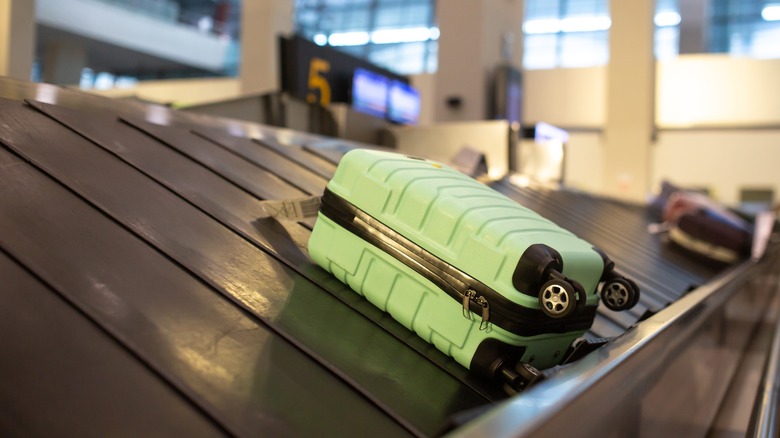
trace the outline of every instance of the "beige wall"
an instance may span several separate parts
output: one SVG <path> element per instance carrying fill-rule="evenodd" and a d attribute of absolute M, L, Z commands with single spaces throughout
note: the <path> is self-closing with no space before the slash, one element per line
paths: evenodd
<path fill-rule="evenodd" d="M 434 95 L 435 120 L 440 122 L 449 121 L 467 121 L 482 120 L 487 117 L 489 105 L 489 80 L 495 67 L 504 60 L 502 54 L 502 47 L 505 35 L 511 34 L 514 41 L 511 45 L 509 62 L 513 65 L 520 67 L 521 55 L 522 0 L 438 0 L 436 4 L 437 19 L 441 34 L 439 39 L 438 60 L 439 69 L 436 74 Z M 459 97 L 462 102 L 461 107 L 455 108 L 447 106 L 446 101 L 450 97 Z"/>
<path fill-rule="evenodd" d="M 602 128 L 605 122 L 606 84 L 607 72 L 604 66 L 572 69 L 532 70 L 524 72 L 523 81 L 524 88 L 523 113 L 523 120 L 527 122 L 545 121 L 559 126 L 583 128 Z"/>
<path fill-rule="evenodd" d="M 656 64 L 656 125 L 660 128 L 715 127 L 753 127 L 780 126 L 780 59 L 760 60 L 713 54 L 709 55 L 686 55 Z M 607 69 L 603 66 L 586 68 L 525 71 L 524 76 L 524 121 L 544 121 L 570 128 L 598 128 L 603 126 L 606 102 Z"/>
<path fill-rule="evenodd" d="M 663 179 L 668 179 L 678 184 L 694 187 L 708 188 L 715 198 L 729 205 L 739 205 L 739 189 L 750 188 L 772 189 L 775 193 L 775 202 L 780 201 L 780 173 L 777 168 L 780 161 L 780 129 L 772 130 L 723 130 L 663 131 L 659 133 L 653 152 L 653 181 L 657 187 Z"/>
<path fill-rule="evenodd" d="M 684 55 L 676 59 L 656 63 L 656 123 L 660 130 L 650 148 L 650 187 L 655 190 L 664 178 L 683 184 L 711 188 L 715 196 L 722 201 L 734 205 L 738 204 L 740 188 L 760 187 L 773 189 L 780 200 L 780 173 L 776 168 L 780 158 L 780 60 L 756 60 L 717 55 Z M 567 180 L 574 186 L 596 192 L 606 191 L 597 175 L 603 171 L 604 135 L 598 132 L 578 132 L 575 128 L 599 128 L 603 126 L 606 103 L 605 84 L 608 80 L 606 67 L 526 71 L 524 77 L 524 122 L 544 121 L 573 130 L 568 149 L 566 172 Z"/>
<path fill-rule="evenodd" d="M 603 192 L 601 175 L 604 171 L 604 156 L 605 152 L 603 134 L 599 132 L 570 132 L 570 142 L 566 145 L 564 176 L 567 185 L 580 190 L 599 193 Z"/>
<path fill-rule="evenodd" d="M 434 102 L 435 90 L 435 74 L 419 74 L 410 76 L 410 84 L 420 92 L 421 100 L 421 105 L 419 125 L 429 125 L 435 122 L 435 106 Z"/>
<path fill-rule="evenodd" d="M 759 60 L 711 54 L 707 55 L 686 55 L 674 60 L 657 63 L 658 86 L 657 91 L 657 125 L 662 128 L 697 126 L 737 126 L 748 127 L 755 126 L 780 125 L 780 59 Z"/>

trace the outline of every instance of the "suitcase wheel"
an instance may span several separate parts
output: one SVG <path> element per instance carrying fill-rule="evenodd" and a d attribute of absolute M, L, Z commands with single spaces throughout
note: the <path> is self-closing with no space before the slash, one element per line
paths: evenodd
<path fill-rule="evenodd" d="M 636 305 L 639 299 L 639 289 L 635 282 L 629 279 L 620 277 L 615 277 L 605 282 L 603 286 L 601 296 L 602 302 L 610 309 L 616 311 L 621 311 L 629 309 Z"/>
<path fill-rule="evenodd" d="M 501 375 L 505 381 L 503 388 L 506 393 L 511 396 L 515 395 L 527 388 L 529 386 L 543 378 L 542 373 L 534 367 L 528 364 L 521 362 L 517 362 L 515 366 L 511 369 L 502 366 Z"/>
<path fill-rule="evenodd" d="M 563 318 L 571 314 L 574 310 L 576 306 L 576 293 L 574 287 L 566 281 L 559 279 L 554 279 L 545 283 L 540 290 L 538 298 L 541 309 L 546 315 L 552 318 Z"/>

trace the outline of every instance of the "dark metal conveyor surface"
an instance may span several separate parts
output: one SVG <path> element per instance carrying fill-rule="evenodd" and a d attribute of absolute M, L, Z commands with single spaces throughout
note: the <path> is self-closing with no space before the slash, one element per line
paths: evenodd
<path fill-rule="evenodd" d="M 289 131 L 175 112 L 165 108 L 116 102 L 50 86 L 2 80 L 0 88 L 0 120 L 0 254 L 3 356 L 0 366 L 0 429 L 8 434 L 47 434 L 59 431 L 83 434 L 147 433 L 201 435 L 435 435 L 456 414 L 506 399 L 500 389 L 471 377 L 459 366 L 312 264 L 305 251 L 312 222 L 285 224 L 261 218 L 259 201 L 321 193 L 341 153 L 356 146 Z M 692 286 L 708 283 L 718 272 L 670 250 L 644 231 L 648 221 L 641 208 L 577 193 L 523 189 L 500 180 L 493 187 L 603 248 L 642 287 L 642 301 L 632 313 L 617 314 L 601 307 L 591 337 L 616 336 L 628 330 L 646 310 L 657 311 L 678 300 Z"/>

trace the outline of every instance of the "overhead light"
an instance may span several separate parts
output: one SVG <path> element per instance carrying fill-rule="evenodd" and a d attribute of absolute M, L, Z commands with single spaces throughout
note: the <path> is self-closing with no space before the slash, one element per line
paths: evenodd
<path fill-rule="evenodd" d="M 536 19 L 526 21 L 523 25 L 523 32 L 526 34 L 547 34 L 556 33 L 561 31 L 560 20 L 556 19 Z"/>
<path fill-rule="evenodd" d="M 367 44 L 370 42 L 376 44 L 386 44 L 401 43 L 422 42 L 430 40 L 437 40 L 440 35 L 439 27 L 415 27 L 411 28 L 379 29 L 371 33 L 361 31 L 357 32 L 350 32 L 334 33 L 329 36 L 322 34 L 318 34 L 314 35 L 313 40 L 316 44 L 323 46 L 326 44 L 333 46 L 358 46 Z"/>
<path fill-rule="evenodd" d="M 561 30 L 568 33 L 579 32 L 588 32 L 608 30 L 611 26 L 611 19 L 607 16 L 576 16 L 574 17 L 568 17 L 561 20 Z"/>
<path fill-rule="evenodd" d="M 588 32 L 608 30 L 611 26 L 611 19 L 607 16 L 604 15 L 600 16 L 577 16 L 560 19 L 539 19 L 526 21 L 523 26 L 524 33 L 529 35 L 538 34 L 552 34 L 560 32 L 572 33 L 577 32 Z"/>
<path fill-rule="evenodd" d="M 198 30 L 205 33 L 209 32 L 213 29 L 214 25 L 214 21 L 212 17 L 208 16 L 201 16 L 197 23 Z"/>
<path fill-rule="evenodd" d="M 313 40 L 317 45 L 322 46 L 326 45 L 328 42 L 328 37 L 324 34 L 319 33 L 321 34 L 318 34 L 314 35 Z"/>
<path fill-rule="evenodd" d="M 375 44 L 409 43 L 410 42 L 422 42 L 433 39 L 434 34 L 437 39 L 439 33 L 438 28 L 417 27 L 413 28 L 382 29 L 374 31 L 371 35 L 371 42 Z"/>
<path fill-rule="evenodd" d="M 780 21 L 780 4 L 769 4 L 765 6 L 762 10 L 761 14 L 762 18 L 766 21 Z"/>
<path fill-rule="evenodd" d="M 357 32 L 353 32 L 333 33 L 328 38 L 328 43 L 332 46 L 358 46 L 367 44 L 370 40 L 369 32 L 359 31 Z"/>
<path fill-rule="evenodd" d="M 679 13 L 675 11 L 664 11 L 656 14 L 654 18 L 654 22 L 656 26 L 661 27 L 666 27 L 679 25 L 681 21 L 681 17 Z"/>

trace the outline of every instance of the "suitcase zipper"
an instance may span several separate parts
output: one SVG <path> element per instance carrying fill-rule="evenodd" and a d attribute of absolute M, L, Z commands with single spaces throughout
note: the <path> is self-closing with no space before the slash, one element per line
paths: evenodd
<path fill-rule="evenodd" d="M 480 330 L 486 330 L 491 322 L 510 332 L 523 336 L 529 336 L 547 333 L 562 333 L 578 330 L 588 330 L 595 316 L 595 305 L 575 317 L 553 320 L 543 314 L 541 310 L 527 308 L 510 300 L 483 283 L 447 263 L 337 195 L 326 189 L 323 195 L 320 213 L 327 217 L 346 229 L 394 257 L 439 287 L 450 296 L 461 302 L 463 316 L 471 319 L 469 310 L 481 315 Z"/>
<path fill-rule="evenodd" d="M 481 330 L 486 330 L 488 326 L 490 313 L 488 300 L 482 296 L 478 296 L 476 291 L 472 289 L 468 289 L 463 295 L 462 306 L 462 315 L 467 319 L 471 320 L 470 302 L 474 302 L 481 307 L 481 320 L 479 328 Z"/>
<path fill-rule="evenodd" d="M 479 330 L 486 330 L 488 326 L 489 318 L 489 304 L 483 296 L 479 296 L 476 300 L 477 304 L 482 307 L 482 319 L 480 323 Z"/>

